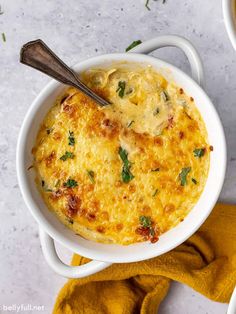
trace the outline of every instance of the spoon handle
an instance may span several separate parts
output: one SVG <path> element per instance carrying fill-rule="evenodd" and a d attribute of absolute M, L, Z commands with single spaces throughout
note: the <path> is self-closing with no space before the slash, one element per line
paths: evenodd
<path fill-rule="evenodd" d="M 39 39 L 27 43 L 21 48 L 20 57 L 20 62 L 27 65 L 32 67 L 50 76 L 60 82 L 77 88 L 97 102 L 101 106 L 105 106 L 110 104 L 102 98 L 96 94 L 81 81 L 73 70 L 68 67 L 43 41 Z"/>

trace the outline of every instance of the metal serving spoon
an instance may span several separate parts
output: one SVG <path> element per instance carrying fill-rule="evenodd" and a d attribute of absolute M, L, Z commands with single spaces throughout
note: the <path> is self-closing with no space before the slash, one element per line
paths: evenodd
<path fill-rule="evenodd" d="M 77 74 L 62 61 L 42 40 L 38 39 L 39 40 L 31 41 L 22 46 L 20 53 L 20 62 L 27 65 L 32 67 L 50 76 L 60 82 L 74 87 L 80 90 L 87 95 L 97 102 L 101 106 L 105 106 L 111 104 L 99 96 L 95 93 L 88 87 L 79 79 Z"/>

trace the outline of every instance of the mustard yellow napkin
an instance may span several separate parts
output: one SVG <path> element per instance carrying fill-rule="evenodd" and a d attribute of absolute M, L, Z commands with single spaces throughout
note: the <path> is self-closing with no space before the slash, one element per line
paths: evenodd
<path fill-rule="evenodd" d="M 168 292 L 170 281 L 173 280 L 186 284 L 207 297 L 218 302 L 228 302 L 231 294 L 236 283 L 236 205 L 217 204 L 210 216 L 198 232 L 189 239 L 183 244 L 168 253 L 150 260 L 136 263 L 124 264 L 115 264 L 108 268 L 98 273 L 86 278 L 69 280 L 59 293 L 55 305 L 53 314 L 74 314 L 81 313 L 92 314 L 108 313 L 121 314 L 138 313 L 147 314 L 156 313 L 160 303 Z M 72 261 L 72 265 L 79 265 L 87 262 L 89 260 L 75 254 Z"/>

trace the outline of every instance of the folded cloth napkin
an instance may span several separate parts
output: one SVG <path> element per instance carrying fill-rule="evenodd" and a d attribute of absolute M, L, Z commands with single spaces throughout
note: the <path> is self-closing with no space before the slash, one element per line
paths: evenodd
<path fill-rule="evenodd" d="M 137 313 L 146 314 L 157 313 L 159 305 L 167 293 L 170 285 L 170 281 L 173 280 L 186 284 L 207 297 L 215 301 L 222 302 L 228 302 L 236 282 L 236 205 L 217 204 L 212 213 L 207 220 L 199 230 L 183 244 L 171 251 L 165 254 L 149 260 L 135 263 L 125 264 L 114 264 L 108 268 L 100 272 L 85 278 L 69 280 L 59 293 L 54 308 L 53 314 L 73 314 L 82 313 L 90 314 L 108 313 L 121 314 Z M 77 255 L 73 255 L 72 265 L 80 265 L 88 262 L 90 260 Z"/>

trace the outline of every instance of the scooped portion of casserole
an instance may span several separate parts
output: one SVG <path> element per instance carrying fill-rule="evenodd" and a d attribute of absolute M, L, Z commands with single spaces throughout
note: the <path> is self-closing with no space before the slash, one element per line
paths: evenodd
<path fill-rule="evenodd" d="M 183 89 L 168 81 L 151 67 L 119 64 L 115 67 L 88 70 L 81 76 L 85 83 L 100 95 L 111 102 L 110 106 L 100 107 L 92 100 L 74 88 L 70 88 L 59 98 L 46 115 L 38 133 L 33 153 L 37 184 L 48 208 L 54 212 L 63 223 L 80 235 L 88 239 L 105 243 L 115 243 L 125 245 L 148 240 L 155 243 L 161 234 L 172 228 L 182 221 L 197 202 L 204 188 L 208 174 L 211 147 L 209 146 L 206 127 L 192 97 L 186 94 Z"/>

